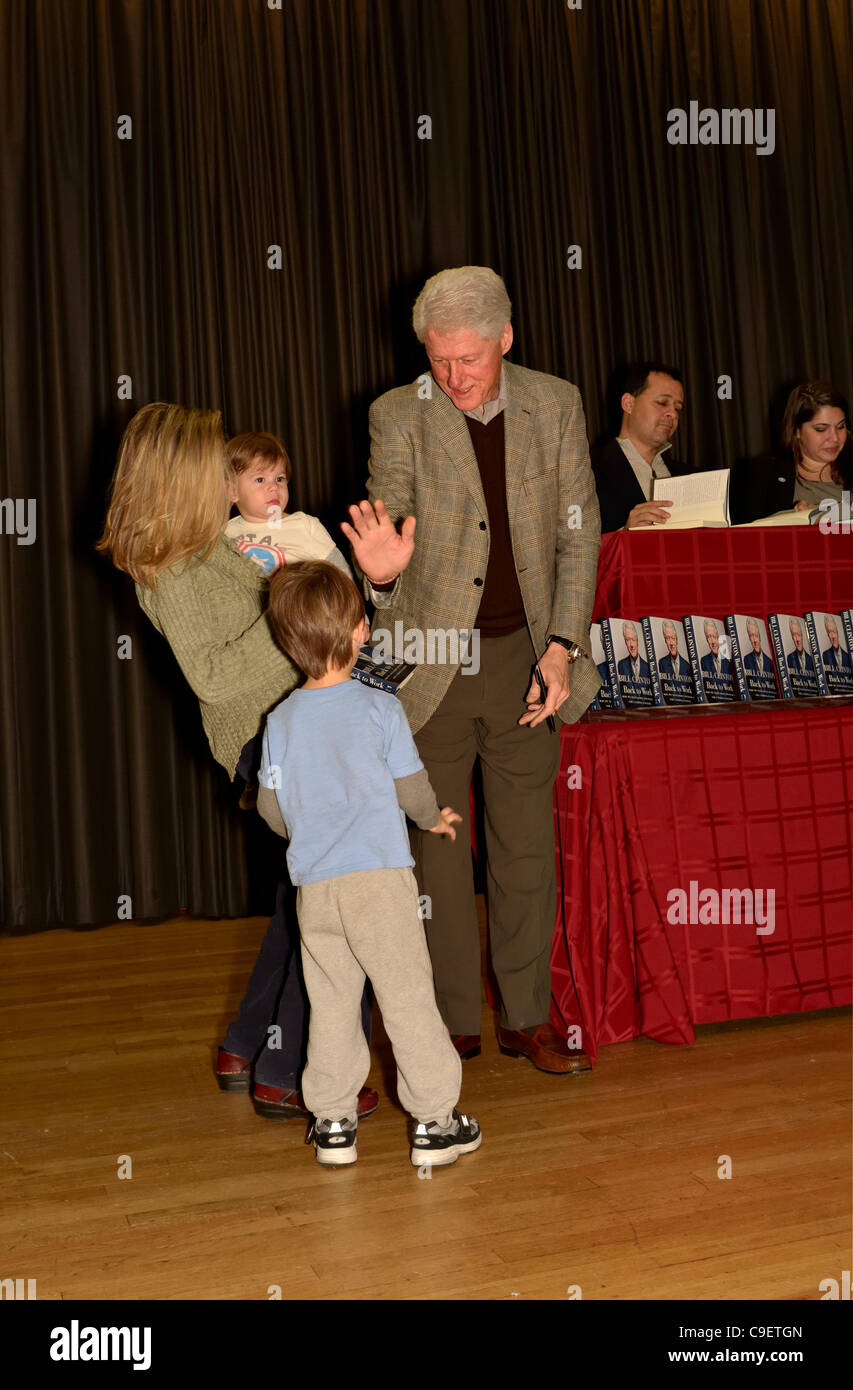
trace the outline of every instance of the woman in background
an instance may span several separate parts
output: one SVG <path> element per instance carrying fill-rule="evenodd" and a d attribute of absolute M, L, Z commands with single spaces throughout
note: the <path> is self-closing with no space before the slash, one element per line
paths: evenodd
<path fill-rule="evenodd" d="M 142 408 L 128 424 L 121 443 L 104 533 L 97 547 L 135 580 L 139 605 L 168 642 L 181 669 L 200 702 L 203 725 L 214 756 L 232 778 L 252 776 L 255 742 L 268 713 L 302 678 L 272 638 L 266 615 L 268 576 L 225 535 L 235 480 L 227 458 L 220 413 L 154 402 Z M 238 1015 L 219 1050 L 215 1074 L 222 1090 L 249 1091 L 253 1064 L 255 1110 L 271 1119 L 305 1114 L 297 1083 L 305 1060 L 308 1005 L 301 974 L 297 928 L 288 922 L 285 905 L 288 886 L 285 880 L 278 885 L 275 916 L 271 920 Z M 359 1098 L 360 1118 L 377 1108 L 377 1092 L 364 1089 Z M 362 1007 L 365 1030 L 369 1042 L 370 1009 L 367 995 Z M 273 1046 L 268 1046 L 270 1024 L 280 1027 Z"/>
<path fill-rule="evenodd" d="M 736 464 L 732 471 L 729 495 L 733 524 L 747 523 L 789 509 L 814 509 L 825 497 L 840 503 L 842 491 L 853 489 L 853 452 L 849 440 L 849 412 L 847 400 L 829 381 L 806 381 L 795 387 L 788 399 L 782 425 L 783 456 L 768 456 Z"/>

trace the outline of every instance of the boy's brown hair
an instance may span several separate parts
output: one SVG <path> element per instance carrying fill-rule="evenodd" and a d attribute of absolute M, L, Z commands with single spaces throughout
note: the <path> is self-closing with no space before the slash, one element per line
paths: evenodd
<path fill-rule="evenodd" d="M 321 679 L 330 665 L 340 670 L 352 663 L 352 634 L 365 615 L 364 600 L 352 580 L 339 568 L 324 561 L 308 560 L 286 565 L 277 571 L 271 580 L 268 614 L 271 630 L 281 646 L 304 673 L 314 679 Z"/>
<path fill-rule="evenodd" d="M 272 434 L 264 432 L 247 432 L 233 437 L 227 442 L 226 451 L 235 474 L 241 474 L 251 467 L 256 458 L 260 458 L 269 463 L 281 463 L 287 480 L 290 480 L 292 469 L 289 457 L 282 443 Z"/>

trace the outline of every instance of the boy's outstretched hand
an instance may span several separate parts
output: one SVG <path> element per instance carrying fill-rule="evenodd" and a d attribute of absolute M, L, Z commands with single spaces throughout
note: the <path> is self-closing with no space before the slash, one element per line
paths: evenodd
<path fill-rule="evenodd" d="M 429 833 L 440 834 L 447 834 L 451 839 L 455 841 L 456 833 L 453 827 L 455 823 L 461 822 L 462 816 L 455 812 L 449 807 L 445 807 L 440 810 L 440 815 L 438 823 L 430 829 Z"/>

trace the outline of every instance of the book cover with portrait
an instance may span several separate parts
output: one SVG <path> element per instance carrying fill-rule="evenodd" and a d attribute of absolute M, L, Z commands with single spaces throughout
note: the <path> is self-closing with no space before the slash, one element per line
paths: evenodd
<path fill-rule="evenodd" d="M 773 613 L 768 616 L 768 623 L 782 696 L 786 698 L 804 698 L 815 697 L 825 692 L 819 685 L 811 641 L 806 623 L 800 615 Z"/>
<path fill-rule="evenodd" d="M 731 647 L 731 653 L 736 683 L 741 699 L 763 700 L 778 699 L 779 695 L 773 661 L 770 652 L 770 643 L 766 626 L 762 619 L 749 615 L 734 614 L 725 616 L 725 624 Z"/>
<path fill-rule="evenodd" d="M 704 616 L 690 615 L 684 617 L 683 623 L 688 653 L 700 703 L 730 702 L 738 700 L 739 696 L 735 684 L 731 658 L 730 643 L 722 620 Z"/>
<path fill-rule="evenodd" d="M 686 640 L 682 623 L 679 619 L 650 616 L 642 618 L 642 624 L 653 685 L 656 692 L 656 703 L 667 705 L 684 705 L 697 703 L 696 689 L 689 659 Z"/>
<path fill-rule="evenodd" d="M 603 683 L 589 708 L 606 710 L 623 708 L 622 701 L 614 664 L 612 671 L 605 650 L 600 624 L 595 623 L 590 626 L 590 652 Z"/>
<path fill-rule="evenodd" d="M 813 611 L 805 613 L 804 617 L 815 657 L 815 663 L 818 685 L 823 685 L 823 693 L 829 695 L 853 695 L 853 662 L 840 614 Z"/>
<path fill-rule="evenodd" d="M 417 669 L 417 665 L 404 661 L 391 661 L 383 659 L 369 642 L 360 646 L 358 657 L 350 673 L 350 677 L 372 687 L 380 689 L 395 696 L 399 691 L 411 678 Z"/>
<path fill-rule="evenodd" d="M 654 707 L 656 701 L 640 620 L 618 619 L 604 619 L 601 624 L 603 643 L 609 666 L 614 670 L 624 708 Z"/>

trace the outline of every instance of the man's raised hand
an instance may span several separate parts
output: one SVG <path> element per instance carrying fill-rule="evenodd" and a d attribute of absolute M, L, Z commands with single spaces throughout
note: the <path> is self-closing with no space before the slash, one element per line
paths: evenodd
<path fill-rule="evenodd" d="M 389 583 L 405 569 L 413 555 L 416 520 L 413 516 L 406 517 L 398 533 L 383 502 L 379 498 L 374 505 L 366 500 L 348 509 L 353 524 L 342 522 L 341 529 L 350 542 L 355 560 L 367 578 L 375 584 Z"/>

